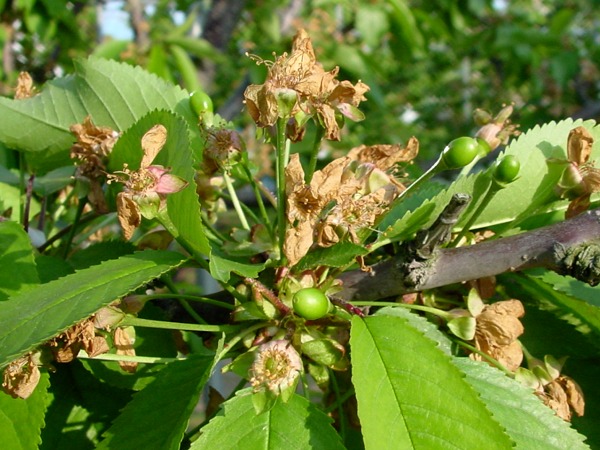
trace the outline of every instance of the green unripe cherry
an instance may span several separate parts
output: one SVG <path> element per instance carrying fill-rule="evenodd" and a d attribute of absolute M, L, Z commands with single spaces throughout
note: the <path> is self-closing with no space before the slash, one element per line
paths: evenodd
<path fill-rule="evenodd" d="M 315 320 L 323 317 L 328 314 L 331 306 L 330 300 L 327 297 L 323 292 L 316 288 L 303 288 L 295 293 L 292 300 L 294 312 L 298 315 L 308 320 Z"/>
<path fill-rule="evenodd" d="M 479 153 L 480 149 L 480 144 L 476 139 L 464 136 L 466 137 L 460 137 L 450 142 L 444 149 L 441 156 L 443 163 L 447 169 L 455 169 L 463 167 L 471 163 Z"/>
<path fill-rule="evenodd" d="M 213 104 L 211 98 L 205 92 L 201 91 L 196 91 L 190 95 L 190 102 L 193 112 L 199 116 L 203 113 L 208 112 L 213 112 Z"/>
<path fill-rule="evenodd" d="M 520 163 L 518 159 L 515 155 L 505 155 L 501 160 L 497 162 L 492 172 L 494 180 L 501 185 L 505 185 L 513 182 L 518 176 L 520 169 Z"/>

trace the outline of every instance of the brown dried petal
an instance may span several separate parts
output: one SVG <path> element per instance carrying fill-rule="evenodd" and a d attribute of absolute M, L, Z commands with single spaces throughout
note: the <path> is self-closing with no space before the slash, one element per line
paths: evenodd
<path fill-rule="evenodd" d="M 161 124 L 157 124 L 144 134 L 141 140 L 141 145 L 143 152 L 143 156 L 141 162 L 140 167 L 145 168 L 151 164 L 165 145 L 167 137 L 167 129 Z"/>
<path fill-rule="evenodd" d="M 107 353 L 110 349 L 108 344 L 106 340 L 103 336 L 96 336 L 91 340 L 84 344 L 84 349 L 89 357 L 94 357 L 101 354 Z"/>
<path fill-rule="evenodd" d="M 576 216 L 588 210 L 591 203 L 590 200 L 591 194 L 587 193 L 580 196 L 571 201 L 568 206 L 567 210 L 565 214 L 565 218 L 568 219 Z"/>
<path fill-rule="evenodd" d="M 555 380 L 545 386 L 545 392 L 540 396 L 546 405 L 555 411 L 557 415 L 566 421 L 570 421 L 571 417 L 571 411 L 569 407 L 567 395 L 562 386 Z"/>
<path fill-rule="evenodd" d="M 568 137 L 567 148 L 568 159 L 573 162 L 582 165 L 588 161 L 592 151 L 593 142 L 594 142 L 593 138 L 586 128 L 580 126 L 571 130 Z"/>
<path fill-rule="evenodd" d="M 117 355 L 135 356 L 135 350 L 133 347 L 133 341 L 127 331 L 122 328 L 116 328 L 113 337 Z M 125 372 L 133 373 L 137 370 L 138 362 L 123 361 L 119 361 L 119 365 Z"/>
<path fill-rule="evenodd" d="M 335 112 L 334 108 L 327 104 L 320 104 L 315 106 L 318 115 L 322 126 L 325 130 L 325 139 L 330 140 L 339 141 L 341 137 L 340 136 L 340 129 L 335 116 Z"/>
<path fill-rule="evenodd" d="M 370 90 L 369 86 L 364 83 L 359 81 L 354 85 L 349 81 L 343 80 L 331 91 L 328 100 L 333 103 L 348 103 L 354 106 L 358 106 L 361 101 L 365 101 L 367 100 L 364 94 Z"/>
<path fill-rule="evenodd" d="M 28 72 L 20 72 L 17 81 L 17 85 L 15 91 L 15 96 L 14 98 L 18 100 L 32 97 L 34 94 L 33 80 Z"/>
<path fill-rule="evenodd" d="M 300 95 L 307 97 L 312 97 L 321 98 L 335 88 L 337 84 L 335 78 L 338 74 L 340 68 L 337 67 L 328 72 L 323 71 L 318 65 L 313 69 L 312 73 L 295 85 L 294 88 Z"/>
<path fill-rule="evenodd" d="M 125 240 L 128 240 L 132 237 L 135 230 L 141 223 L 141 214 L 138 206 L 127 193 L 122 192 L 117 195 L 116 203 L 117 207 L 118 219 L 122 229 Z"/>
<path fill-rule="evenodd" d="M 295 265 L 301 258 L 307 254 L 314 241 L 314 233 L 313 224 L 309 221 L 299 222 L 297 227 L 288 229 L 286 232 L 284 246 L 284 253 L 290 266 Z"/>
<path fill-rule="evenodd" d="M 40 379 L 40 371 L 36 364 L 33 362 L 31 354 L 27 354 L 9 364 L 4 371 L 2 385 L 3 391 L 15 398 L 19 398 L 26 399 L 32 394 Z"/>
<path fill-rule="evenodd" d="M 266 127 L 274 125 L 276 123 L 278 116 L 278 104 L 272 88 L 269 82 L 262 85 L 251 85 L 247 87 L 244 93 L 245 102 L 249 113 L 259 127 Z"/>
<path fill-rule="evenodd" d="M 93 318 L 90 318 L 74 325 L 60 335 L 48 342 L 53 349 L 55 360 L 60 363 L 66 363 L 70 362 L 77 357 L 77 355 L 81 349 L 89 345 L 95 339 L 95 328 Z"/>
<path fill-rule="evenodd" d="M 523 316 L 525 312 L 522 303 L 518 300 L 507 300 L 488 305 L 484 310 L 477 318 L 478 333 L 489 335 L 489 338 L 500 345 L 506 345 L 514 341 L 524 332 L 524 328 L 518 318 Z"/>
<path fill-rule="evenodd" d="M 381 170 L 386 171 L 392 168 L 399 162 L 407 162 L 412 160 L 418 155 L 419 145 L 417 138 L 411 137 L 404 149 L 400 144 L 388 145 L 371 145 L 373 146 L 362 145 L 351 150 L 348 154 L 349 157 L 360 162 L 365 162 L 372 163 Z"/>
<path fill-rule="evenodd" d="M 580 387 L 572 378 L 563 375 L 556 380 L 556 382 L 560 383 L 566 394 L 568 403 L 571 409 L 580 417 L 584 415 L 585 406 L 585 402 L 584 398 L 583 393 Z"/>

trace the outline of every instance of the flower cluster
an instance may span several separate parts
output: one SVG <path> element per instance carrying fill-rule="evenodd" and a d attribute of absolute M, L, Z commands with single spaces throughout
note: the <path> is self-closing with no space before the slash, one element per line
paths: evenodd
<path fill-rule="evenodd" d="M 357 108 L 361 101 L 367 100 L 363 95 L 370 90 L 368 86 L 360 81 L 354 85 L 348 81 L 340 81 L 336 79 L 339 71 L 338 67 L 326 72 L 317 61 L 310 38 L 302 28 L 293 39 L 292 51 L 290 55 L 284 54 L 271 63 L 265 83 L 261 85 L 249 85 L 244 94 L 246 106 L 253 120 L 261 127 L 273 126 L 280 118 L 288 119 L 293 118 L 302 126 L 310 117 L 315 117 L 320 125 L 325 129 L 325 138 L 331 140 L 340 140 L 340 127 L 336 118 L 336 112 L 352 120 L 362 120 L 363 116 Z M 301 131 L 295 131 L 295 136 L 301 135 Z M 257 63 L 268 63 L 261 60 Z"/>
<path fill-rule="evenodd" d="M 304 172 L 298 154 L 293 154 L 286 170 L 287 218 L 289 227 L 286 233 L 284 245 L 284 252 L 289 264 L 294 265 L 305 255 L 314 244 L 323 247 L 332 246 L 347 234 L 354 243 L 359 241 L 359 232 L 373 225 L 391 202 L 405 188 L 395 180 L 392 173 L 397 163 L 411 161 L 418 152 L 418 141 L 412 137 L 405 148 L 395 145 L 360 146 L 350 151 L 348 156 L 336 159 L 321 170 L 316 171 L 308 184 L 304 182 Z"/>
<path fill-rule="evenodd" d="M 83 349 L 90 358 L 108 352 L 113 345 L 116 355 L 135 356 L 133 345 L 135 338 L 135 333 L 133 327 L 122 328 L 117 326 L 124 316 L 128 306 L 124 302 L 122 308 L 105 307 L 92 316 L 76 324 L 50 340 L 36 350 L 25 355 L 10 363 L 4 371 L 3 376 L 2 389 L 10 395 L 16 398 L 27 398 L 32 394 L 40 379 L 40 367 L 47 366 L 53 361 L 60 363 L 68 363 L 76 359 L 79 352 Z M 137 370 L 137 362 L 121 360 L 119 364 L 122 370 L 132 373 Z"/>

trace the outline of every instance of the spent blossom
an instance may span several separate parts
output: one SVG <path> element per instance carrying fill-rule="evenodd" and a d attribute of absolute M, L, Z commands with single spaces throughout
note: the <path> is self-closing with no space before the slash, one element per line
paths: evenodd
<path fill-rule="evenodd" d="M 594 141 L 593 137 L 586 128 L 579 126 L 570 131 L 567 143 L 567 150 L 568 160 L 550 160 L 567 164 L 557 185 L 554 191 L 562 198 L 567 198 L 571 200 L 566 213 L 567 218 L 573 217 L 588 209 L 590 202 L 590 198 L 591 194 L 600 190 L 600 169 L 595 168 L 590 158 Z"/>
<path fill-rule="evenodd" d="M 262 63 L 270 65 L 265 83 L 260 85 L 249 85 L 244 94 L 245 102 L 252 119 L 261 127 L 273 126 L 280 118 L 288 119 L 293 118 L 302 124 L 314 116 L 325 131 L 325 138 L 331 140 L 340 140 L 340 129 L 336 116 L 336 112 L 354 121 L 363 120 L 363 116 L 357 108 L 361 101 L 367 100 L 364 95 L 370 88 L 360 81 L 354 85 L 348 81 L 340 81 L 336 79 L 339 71 L 338 67 L 326 72 L 317 61 L 310 38 L 304 29 L 300 29 L 294 37 L 291 54 L 286 53 L 276 58 L 274 62 L 259 60 L 258 64 Z"/>
<path fill-rule="evenodd" d="M 294 389 L 298 381 L 303 368 L 301 357 L 289 341 L 285 340 L 275 340 L 259 346 L 255 356 L 255 360 L 250 369 L 251 375 L 250 382 L 256 392 L 261 391 L 268 391 L 277 395 L 287 392 Z"/>
<path fill-rule="evenodd" d="M 188 183 L 183 179 L 169 173 L 170 169 L 151 164 L 162 149 L 167 140 L 167 130 L 162 124 L 157 124 L 144 134 L 141 141 L 143 156 L 138 170 L 131 170 L 126 163 L 122 170 L 109 175 L 109 182 L 117 181 L 124 184 L 124 190 L 117 195 L 117 206 L 118 218 L 122 228 L 125 239 L 130 239 L 136 228 L 140 225 L 142 216 L 150 219 L 155 217 L 166 208 L 166 195 L 178 192 L 185 188 Z"/>

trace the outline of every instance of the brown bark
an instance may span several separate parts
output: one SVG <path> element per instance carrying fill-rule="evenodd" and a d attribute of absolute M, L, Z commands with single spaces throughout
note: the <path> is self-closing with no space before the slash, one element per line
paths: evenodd
<path fill-rule="evenodd" d="M 376 300 L 401 294 L 429 289 L 459 282 L 487 277 L 510 271 L 516 271 L 537 267 L 542 267 L 562 274 L 569 275 L 592 285 L 600 283 L 600 209 L 596 209 L 562 222 L 517 235 L 484 242 L 470 246 L 437 250 L 428 258 L 422 258 L 408 251 L 373 266 L 370 273 L 357 270 L 344 273 L 338 278 L 343 282 L 343 290 L 335 296 L 344 301 L 361 300 Z"/>

